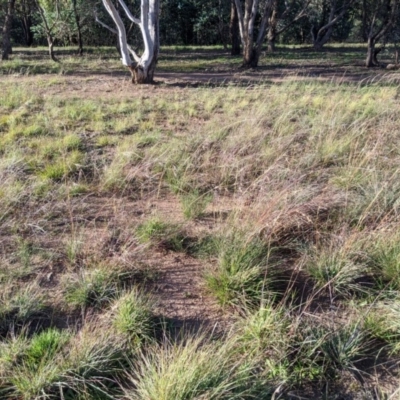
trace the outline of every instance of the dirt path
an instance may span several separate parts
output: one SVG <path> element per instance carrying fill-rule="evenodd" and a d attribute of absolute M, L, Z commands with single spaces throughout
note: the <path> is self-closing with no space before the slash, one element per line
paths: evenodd
<path fill-rule="evenodd" d="M 262 69 L 254 71 L 225 71 L 215 72 L 211 71 L 187 73 L 158 71 L 156 75 L 156 85 L 134 86 L 130 84 L 130 75 L 122 70 L 119 74 L 111 73 L 64 75 L 38 75 L 30 76 L 8 75 L 1 78 L 0 86 L 11 83 L 19 84 L 23 82 L 25 87 L 29 87 L 37 93 L 49 97 L 60 94 L 64 97 L 105 98 L 127 98 L 136 95 L 144 94 L 149 95 L 173 89 L 181 89 L 189 87 L 198 87 L 204 85 L 222 87 L 226 85 L 254 86 L 260 84 L 280 83 L 290 81 L 316 81 L 355 84 L 364 84 L 377 82 L 400 83 L 400 72 L 394 71 L 358 69 L 343 67 L 339 68 L 317 67 L 306 67 L 302 68 Z"/>

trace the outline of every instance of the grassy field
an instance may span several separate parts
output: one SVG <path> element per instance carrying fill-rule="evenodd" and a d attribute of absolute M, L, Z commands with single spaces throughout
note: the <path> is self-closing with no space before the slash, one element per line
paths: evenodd
<path fill-rule="evenodd" d="M 233 83 L 191 84 L 180 76 L 151 87 L 133 87 L 116 58 L 108 58 L 106 50 L 91 51 L 83 60 L 66 53 L 59 65 L 43 59 L 43 50 L 17 50 L 11 60 L 0 64 L 0 399 L 126 399 L 164 400 L 221 399 L 399 399 L 400 305 L 400 110 L 397 74 L 361 69 L 362 49 L 332 47 L 322 54 L 284 48 L 263 60 L 259 80 L 249 85 Z M 160 72 L 179 72 L 189 79 L 192 72 L 235 71 L 240 62 L 218 49 L 165 49 L 160 61 Z M 273 83 L 270 74 L 282 74 L 281 69 L 298 71 Z M 333 79 L 332 70 L 346 73 L 351 79 Z"/>

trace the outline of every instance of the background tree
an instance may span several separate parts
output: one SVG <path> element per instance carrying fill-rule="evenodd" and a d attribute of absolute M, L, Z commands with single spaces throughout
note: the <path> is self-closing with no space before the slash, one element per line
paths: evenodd
<path fill-rule="evenodd" d="M 9 56 L 12 52 L 11 39 L 11 31 L 12 23 L 14 12 L 15 4 L 15 0 L 8 0 L 6 10 L 4 22 L 2 32 L 2 57 L 1 55 L 2 60 L 7 60 Z"/>
<path fill-rule="evenodd" d="M 20 23 L 23 32 L 24 44 L 29 47 L 33 44 L 34 36 L 32 31 L 32 27 L 34 24 L 34 6 L 32 0 L 19 0 L 16 5 L 16 18 Z"/>
<path fill-rule="evenodd" d="M 273 0 L 235 0 L 239 23 L 240 33 L 243 50 L 243 62 L 242 67 L 251 68 L 257 67 L 259 60 L 266 33 L 268 22 L 272 12 Z"/>
<path fill-rule="evenodd" d="M 230 31 L 231 47 L 231 55 L 239 55 L 241 50 L 240 47 L 240 38 L 239 23 L 237 11 L 235 3 L 235 0 L 231 0 L 230 22 L 230 26 L 229 27 Z"/>
<path fill-rule="evenodd" d="M 310 9 L 311 31 L 312 42 L 315 50 L 321 50 L 324 45 L 330 40 L 335 26 L 338 22 L 344 18 L 352 6 L 355 2 L 355 0 L 314 0 L 311 5 Z"/>
<path fill-rule="evenodd" d="M 268 23 L 268 31 L 267 35 L 268 45 L 268 50 L 272 53 L 275 49 L 275 44 L 278 36 L 285 32 L 290 27 L 302 18 L 306 17 L 309 5 L 312 0 L 304 1 L 294 0 L 290 1 L 284 0 L 273 0 L 271 14 Z"/>
<path fill-rule="evenodd" d="M 48 46 L 49 55 L 52 60 L 57 61 L 54 52 L 54 46 L 56 40 L 70 39 L 71 35 L 71 31 L 70 27 L 74 26 L 73 11 L 73 6 L 70 0 L 35 0 L 35 7 L 40 17 L 40 23 L 39 23 L 33 27 L 34 32 L 38 37 L 43 36 L 46 38 Z"/>
<path fill-rule="evenodd" d="M 388 39 L 399 19 L 399 4 L 400 0 L 364 0 L 362 4 L 364 8 L 363 13 L 365 19 L 363 25 L 364 29 L 363 33 L 367 39 L 367 55 L 365 63 L 366 67 L 380 66 L 377 57 Z M 384 44 L 380 47 L 376 47 L 380 40 Z"/>

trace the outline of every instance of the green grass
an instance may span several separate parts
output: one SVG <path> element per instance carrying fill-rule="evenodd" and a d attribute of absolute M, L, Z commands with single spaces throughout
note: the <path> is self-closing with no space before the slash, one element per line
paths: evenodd
<path fill-rule="evenodd" d="M 203 336 L 195 339 L 189 337 L 183 345 L 175 345 L 171 343 L 167 343 L 151 348 L 150 352 L 141 354 L 129 377 L 129 387 L 124 390 L 126 399 L 158 399 L 163 400 L 182 399 L 209 398 L 231 399 L 250 398 L 258 392 L 256 382 L 251 380 L 252 374 L 252 365 L 241 364 L 234 356 L 234 344 L 230 341 L 224 344 L 211 343 Z M 270 388 L 264 386 L 258 393 L 266 396 Z"/>
<path fill-rule="evenodd" d="M 102 307 L 110 304 L 119 294 L 123 287 L 123 282 L 127 277 L 125 273 L 105 266 L 99 266 L 97 267 L 89 268 L 82 270 L 77 273 L 68 274 L 63 277 L 64 295 L 65 301 L 69 306 L 82 308 L 89 307 Z"/>
<path fill-rule="evenodd" d="M 133 290 L 124 294 L 118 299 L 113 307 L 113 324 L 117 331 L 128 336 L 130 340 L 138 344 L 144 340 L 150 340 L 154 331 L 154 325 L 151 299 L 145 296 L 136 289 Z"/>
<path fill-rule="evenodd" d="M 373 386 L 382 398 L 395 398 L 397 387 L 386 365 L 392 365 L 396 377 L 399 348 L 398 306 L 399 292 L 399 120 L 398 87 L 384 76 L 373 81 L 353 82 L 345 76 L 368 78 L 370 73 L 353 66 L 365 49 L 347 45 L 339 50 L 335 45 L 318 54 L 303 48 L 280 47 L 274 55 L 263 55 L 258 75 L 263 79 L 285 67 L 294 72 L 291 78 L 278 83 L 255 82 L 249 87 L 234 84 L 179 86 L 168 81 L 151 87 L 125 88 L 124 71 L 117 56 L 108 57 L 109 49 L 91 49 L 83 59 L 71 56 L 71 49 L 59 49 L 61 63 L 56 65 L 41 57 L 44 49 L 17 50 L 10 62 L 1 63 L 0 144 L 0 397 L 6 399 L 143 399 L 229 399 L 302 397 L 331 398 L 355 396 Z M 228 55 L 219 48 L 165 48 L 160 58 L 159 71 L 198 72 L 235 71 L 241 60 Z M 336 71 L 345 81 L 321 80 L 306 75 L 316 67 Z M 122 81 L 120 88 L 111 87 L 105 72 Z M 198 333 L 196 323 L 207 325 Z"/>
<path fill-rule="evenodd" d="M 274 270 L 275 266 L 271 262 L 271 250 L 267 245 L 257 238 L 248 238 L 240 232 L 235 232 L 220 241 L 219 247 L 218 264 L 215 269 L 210 269 L 206 275 L 206 281 L 209 291 L 215 295 L 221 305 L 238 304 L 260 300 L 262 296 L 268 297 L 274 294 L 269 292 L 273 280 Z"/>
<path fill-rule="evenodd" d="M 208 193 L 201 193 L 197 190 L 187 193 L 182 193 L 180 196 L 184 217 L 187 219 L 195 219 L 200 217 L 203 213 L 208 205 L 212 200 L 212 195 Z"/>

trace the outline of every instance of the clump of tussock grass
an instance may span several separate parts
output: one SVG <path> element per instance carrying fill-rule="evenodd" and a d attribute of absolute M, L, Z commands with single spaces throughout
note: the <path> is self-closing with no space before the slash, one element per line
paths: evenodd
<path fill-rule="evenodd" d="M 153 216 L 139 225 L 136 229 L 137 236 L 140 242 L 150 244 L 164 248 L 168 250 L 178 251 L 182 251 L 186 248 L 184 244 L 186 237 L 182 228 L 180 225 L 167 222 L 156 216 Z"/>
<path fill-rule="evenodd" d="M 313 321 L 297 319 L 291 326 L 291 334 L 288 339 L 288 345 L 286 349 L 286 353 L 279 362 L 275 362 L 281 375 L 286 381 L 288 387 L 303 387 L 311 383 L 318 383 L 322 385 L 339 381 L 348 373 L 352 375 L 357 382 L 362 373 L 362 363 L 367 360 L 374 361 L 376 356 L 374 352 L 374 344 L 370 335 L 359 322 L 349 321 L 344 325 L 332 321 L 327 324 L 317 324 Z"/>
<path fill-rule="evenodd" d="M 211 203 L 213 196 L 209 193 L 202 193 L 197 190 L 194 190 L 187 193 L 183 193 L 180 195 L 180 199 L 184 216 L 187 219 L 195 219 L 201 217 L 209 203 Z"/>
<path fill-rule="evenodd" d="M 121 374 L 122 368 L 125 358 L 123 352 L 124 342 L 116 336 L 111 336 L 108 330 L 88 324 L 78 334 L 71 331 L 59 331 L 53 328 L 41 332 L 29 338 L 23 333 L 0 344 L 0 392 L 10 398 L 19 398 L 25 400 L 60 397 L 65 399 L 80 398 L 104 398 L 111 397 L 118 391 L 116 381 Z"/>
<path fill-rule="evenodd" d="M 63 296 L 67 305 L 74 308 L 96 307 L 100 308 L 110 304 L 118 295 L 122 291 L 124 282 L 129 280 L 130 274 L 125 271 L 105 265 L 89 267 L 85 269 L 82 268 L 77 272 L 64 275 L 62 279 Z"/>
<path fill-rule="evenodd" d="M 56 160 L 50 163 L 48 163 L 42 168 L 38 171 L 38 175 L 45 180 L 48 179 L 56 181 L 60 181 L 82 169 L 84 162 L 84 154 L 78 150 L 74 150 L 64 156 L 61 156 Z"/>
<path fill-rule="evenodd" d="M 372 305 L 367 311 L 364 323 L 364 327 L 366 330 L 372 337 L 380 340 L 387 344 L 388 352 L 394 354 L 399 354 L 400 350 L 400 304 L 397 298 L 393 300 L 385 301 L 379 301 Z"/>
<path fill-rule="evenodd" d="M 46 306 L 45 297 L 43 291 L 36 282 L 33 282 L 26 284 L 20 286 L 6 281 L 1 283 L 0 304 L 0 332 L 3 333 L 17 325 L 21 326 L 36 317 L 43 315 Z"/>
<path fill-rule="evenodd" d="M 366 274 L 366 266 L 362 264 L 357 263 L 356 258 L 354 253 L 356 249 L 352 249 L 352 245 L 357 246 L 357 244 L 349 243 L 337 244 L 339 243 L 322 243 L 309 249 L 304 265 L 304 269 L 312 278 L 315 284 L 318 289 L 326 289 L 332 297 L 337 296 L 348 296 L 363 288 L 357 286 L 356 282 Z"/>
<path fill-rule="evenodd" d="M 273 243 L 276 243 L 283 246 L 294 242 L 303 243 L 315 243 L 320 234 L 321 227 L 327 229 L 339 219 L 340 212 L 346 206 L 346 200 L 342 195 L 335 193 L 317 195 L 310 199 L 300 200 L 298 204 L 290 204 L 281 210 L 272 211 L 264 216 L 259 223 L 266 225 L 260 228 L 261 235 Z"/>
<path fill-rule="evenodd" d="M 279 360 L 286 355 L 288 344 L 288 333 L 291 325 L 290 314 L 290 309 L 286 308 L 283 304 L 274 305 L 271 300 L 262 301 L 260 307 L 251 311 L 247 309 L 244 310 L 244 314 L 239 319 L 237 323 L 238 340 L 246 353 L 251 354 L 257 357 L 262 354 L 267 354 L 271 361 L 273 358 Z"/>
<path fill-rule="evenodd" d="M 400 187 L 398 181 L 398 170 L 393 173 L 391 170 L 390 175 L 378 173 L 373 171 L 365 176 L 361 182 L 353 190 L 356 196 L 354 200 L 346 212 L 346 218 L 354 225 L 362 227 L 378 223 L 386 218 L 394 217 L 399 214 L 400 206 L 399 198 L 400 192 Z"/>
<path fill-rule="evenodd" d="M 366 253 L 368 262 L 371 268 L 374 279 L 380 289 L 400 291 L 400 245 L 399 234 L 383 231 L 383 232 L 373 235 L 367 240 L 364 248 Z"/>
<path fill-rule="evenodd" d="M 126 335 L 133 344 L 138 345 L 142 342 L 151 340 L 154 329 L 153 305 L 154 301 L 136 288 L 122 294 L 114 303 L 111 308 L 112 322 L 115 329 L 123 335 Z"/>
<path fill-rule="evenodd" d="M 198 336 L 186 338 L 180 343 L 173 343 L 167 342 L 155 345 L 140 353 L 136 363 L 132 365 L 128 375 L 127 385 L 123 387 L 125 398 L 131 400 L 147 398 L 148 399 L 171 400 L 203 398 L 235 399 L 250 398 L 258 395 L 271 393 L 271 388 L 263 382 L 257 382 L 254 373 L 255 365 L 235 357 L 235 340 L 231 338 L 222 343 L 209 341 L 203 334 Z"/>
<path fill-rule="evenodd" d="M 241 232 L 234 232 L 219 240 L 218 248 L 219 252 L 217 266 L 208 270 L 205 277 L 207 288 L 217 299 L 222 306 L 250 302 L 259 300 L 264 296 L 268 297 L 274 294 L 271 290 L 277 266 L 272 259 L 272 254 L 273 250 L 267 244 L 256 237 L 247 237 Z"/>

